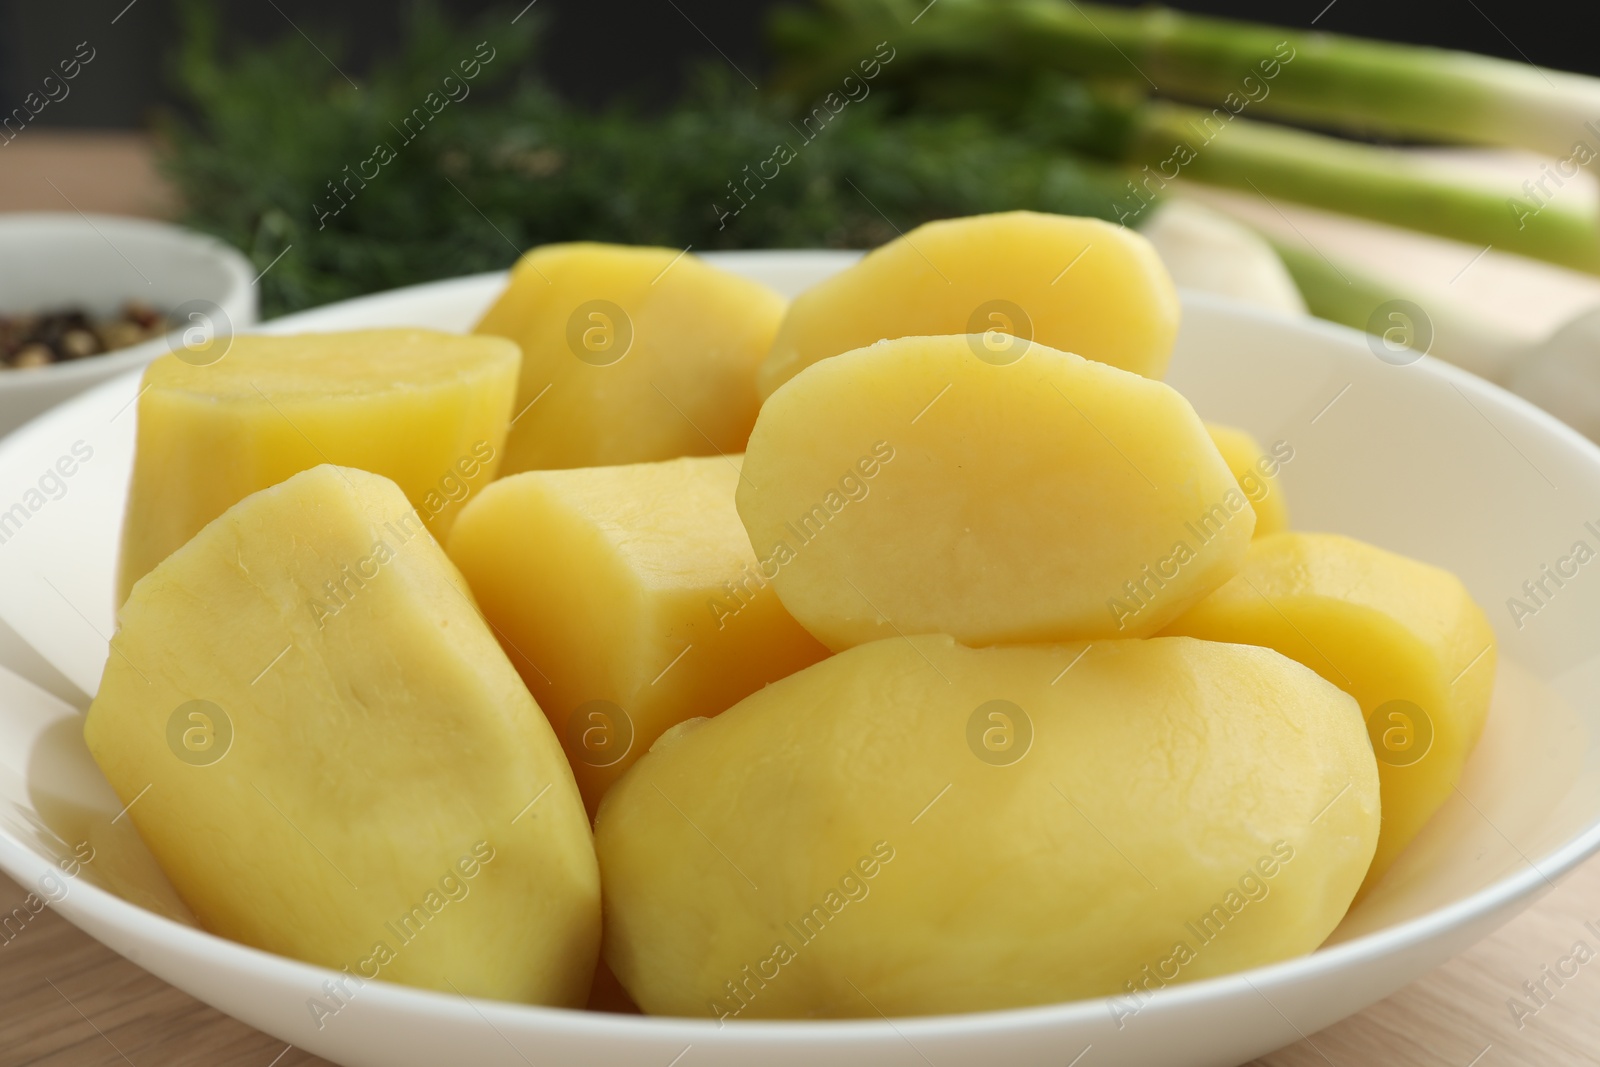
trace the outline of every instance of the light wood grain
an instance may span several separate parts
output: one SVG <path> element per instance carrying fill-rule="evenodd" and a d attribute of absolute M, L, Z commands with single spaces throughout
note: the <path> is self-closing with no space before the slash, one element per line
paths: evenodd
<path fill-rule="evenodd" d="M 0 212 L 35 211 L 99 213 L 164 218 L 174 214 L 177 200 L 156 167 L 150 137 L 135 133 L 81 133 L 28 128 L 9 142 L 0 142 Z"/>
<path fill-rule="evenodd" d="M 294 1048 L 273 1064 L 286 1045 L 204 1005 L 145 972 L 92 939 L 46 907 L 8 941 L 0 934 L 0 1067 L 151 1067 L 301 1067 L 325 1062 Z M 0 875 L 0 915 L 20 906 L 28 893 L 12 881 Z"/>
<path fill-rule="evenodd" d="M 1574 872 L 1538 904 L 1485 941 L 1408 988 L 1353 1017 L 1254 1062 L 1253 1067 L 1562 1067 L 1600 1063 L 1600 940 L 1584 923 L 1600 924 L 1600 861 L 1599 857 Z M 294 1067 L 325 1063 L 211 1009 L 138 969 L 46 909 L 9 943 L 0 941 L 0 1067 L 146 1067 L 153 1064 L 264 1067 Z M 1534 1008 L 1521 983 L 1541 980 L 1544 966 L 1554 969 L 1580 939 L 1596 952 L 1596 957 L 1560 988 L 1545 980 L 1555 996 L 1520 1027 L 1507 1001 Z M 20 904 L 25 894 L 16 884 L 0 876 L 0 914 Z M 1286 1041 L 1296 1039 L 1291 1020 L 1284 1025 Z"/>
<path fill-rule="evenodd" d="M 1584 926 L 1591 921 L 1600 929 L 1600 862 L 1599 857 L 1574 872 L 1541 901 L 1490 938 L 1392 997 L 1322 1032 L 1300 1040 L 1293 1019 L 1283 1025 L 1286 1047 L 1250 1067 L 1559 1067 L 1600 1063 L 1600 937 Z M 9 942 L 0 937 L 0 1067 L 152 1067 L 302 1067 L 325 1062 L 273 1039 L 190 998 L 111 952 L 46 909 Z M 84 212 L 167 214 L 173 203 L 150 163 L 149 142 L 125 135 L 92 137 L 31 132 L 0 152 L 0 210 L 64 209 L 67 197 Z M 1492 255 L 1474 268 L 1472 300 L 1492 312 L 1498 302 L 1526 328 L 1527 315 L 1543 313 L 1538 325 L 1545 330 L 1588 300 L 1600 300 L 1600 285 L 1592 279 L 1534 271 L 1536 283 L 1509 291 L 1501 281 L 1524 267 Z M 1367 228 L 1339 252 L 1390 271 L 1448 275 L 1474 253 Z M 1283 206 L 1283 215 L 1320 244 L 1338 244 L 1337 223 Z M 1598 955 L 1559 987 L 1543 976 L 1581 940 Z M 1538 1013 L 1518 1020 L 1509 1006 L 1513 1001 L 1533 1010 L 1522 983 L 1542 980 L 1554 994 Z M 24 890 L 0 876 L 0 915 L 22 903 Z"/>

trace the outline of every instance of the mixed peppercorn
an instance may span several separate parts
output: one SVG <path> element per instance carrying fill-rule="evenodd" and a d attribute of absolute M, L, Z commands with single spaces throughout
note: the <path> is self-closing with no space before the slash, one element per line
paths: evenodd
<path fill-rule="evenodd" d="M 165 316 L 147 305 L 130 301 L 114 316 L 98 318 L 78 309 L 66 309 L 28 314 L 0 315 L 0 365 L 7 369 L 31 369 L 93 356 L 130 346 L 163 335 L 170 327 Z"/>

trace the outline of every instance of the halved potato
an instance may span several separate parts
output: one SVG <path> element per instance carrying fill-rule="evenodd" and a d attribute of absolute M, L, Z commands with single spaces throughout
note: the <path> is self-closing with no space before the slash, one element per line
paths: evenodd
<path fill-rule="evenodd" d="M 1243 561 L 1256 517 L 1188 401 L 1162 383 L 1038 344 L 1026 345 L 1013 362 L 997 365 L 975 353 L 981 337 L 947 336 L 891 340 L 814 364 L 773 395 L 763 408 L 749 443 L 736 501 L 758 558 L 775 573 L 774 586 L 793 617 L 834 650 L 900 633 L 948 633 L 969 645 L 1149 635 L 1233 575 Z"/>
<path fill-rule="evenodd" d="M 646 1012 L 719 1018 L 879 1017 L 1010 1008 L 1082 998 L 1133 993 L 1285 959 L 1315 949 L 1340 921 L 1365 872 L 1379 832 L 1378 774 L 1355 701 L 1305 668 L 1267 649 L 1178 639 L 970 650 L 940 635 L 862 645 L 761 690 L 716 718 L 670 730 L 606 797 L 595 828 L 606 897 L 605 958 Z"/>
<path fill-rule="evenodd" d="M 759 404 L 755 384 L 756 369 L 770 345 L 787 302 L 767 287 L 719 269 L 682 250 L 587 243 L 546 245 L 528 252 L 514 268 L 507 289 L 476 326 L 476 333 L 506 337 L 521 345 L 525 357 L 503 472 L 634 463 L 742 451 Z"/>
<path fill-rule="evenodd" d="M 1383 799 L 1383 830 L 1363 893 L 1378 881 L 1453 790 L 1487 720 L 1495 674 L 1497 642 L 1484 613 L 1453 573 L 1334 534 L 1283 533 L 1254 542 L 1241 574 L 1173 622 L 1164 633 L 1271 647 L 1311 668 L 1358 699 L 1377 755 Z"/>
<path fill-rule="evenodd" d="M 470 601 L 466 585 L 394 483 L 367 472 L 323 465 L 245 498 L 139 581 L 124 606 L 105 674 L 83 728 L 89 749 L 182 899 L 208 930 L 249 945 L 347 972 L 345 994 L 374 978 L 477 996 L 581 1007 L 595 967 L 599 932 L 599 878 L 590 830 L 575 783 L 550 727 Z M 309 989 L 308 1009 L 318 1022 L 341 1004 Z"/>
<path fill-rule="evenodd" d="M 741 457 L 700 457 L 637 465 L 527 472 L 498 480 L 463 511 L 448 546 L 510 657 L 560 737 L 591 813 L 612 783 L 669 727 L 689 717 L 715 715 L 760 687 L 825 657 L 828 652 L 787 614 L 756 559 L 733 504 Z"/>
<path fill-rule="evenodd" d="M 393 478 L 435 534 L 443 536 L 461 505 L 476 488 L 492 480 L 500 463 L 520 362 L 516 346 L 498 338 L 465 337 L 417 328 L 290 336 L 237 336 L 218 362 L 196 366 L 182 353 L 164 355 L 147 367 L 139 400 L 134 469 L 122 535 L 118 601 L 125 600 L 134 582 L 238 500 L 321 463 L 344 464 Z"/>
<path fill-rule="evenodd" d="M 1294 449 L 1285 441 L 1276 442 L 1270 454 L 1246 431 L 1233 427 L 1207 422 L 1206 429 L 1256 513 L 1256 525 L 1253 536 L 1258 539 L 1288 528 L 1288 509 L 1277 476 L 1283 464 L 1292 460 Z"/>
<path fill-rule="evenodd" d="M 1165 375 L 1181 314 L 1176 289 L 1153 247 L 1137 232 L 1096 219 L 1016 211 L 929 222 L 876 250 L 855 265 L 807 290 L 793 301 L 760 372 L 760 392 L 764 398 L 812 363 L 886 339 L 930 335 L 982 335 L 1001 358 L 1011 345 L 1008 336 L 1030 340 L 1156 379 Z"/>

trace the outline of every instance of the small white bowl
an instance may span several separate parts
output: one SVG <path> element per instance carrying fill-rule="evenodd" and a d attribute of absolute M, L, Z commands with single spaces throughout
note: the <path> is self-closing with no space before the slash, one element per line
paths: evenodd
<path fill-rule="evenodd" d="M 0 215 L 0 315 L 78 307 L 94 315 L 113 315 L 128 301 L 137 300 L 169 315 L 178 308 L 212 314 L 211 328 L 242 329 L 256 324 L 258 311 L 253 265 L 235 249 L 219 240 L 167 224 L 141 219 L 73 213 L 21 213 Z M 0 433 L 4 435 L 41 412 L 99 382 L 146 363 L 170 349 L 164 337 L 98 356 L 33 369 L 0 371 Z"/>

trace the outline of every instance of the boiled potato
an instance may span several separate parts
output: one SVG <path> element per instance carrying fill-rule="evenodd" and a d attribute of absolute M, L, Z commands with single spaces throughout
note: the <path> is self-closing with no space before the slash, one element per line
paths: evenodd
<path fill-rule="evenodd" d="M 599 877 L 587 819 L 572 775 L 548 724 L 470 601 L 467 587 L 395 484 L 371 473 L 323 465 L 245 498 L 139 581 L 125 604 L 101 685 L 83 727 L 88 747 L 177 891 L 207 929 L 224 937 L 354 975 L 492 998 L 572 1006 L 584 1004 L 598 953 Z M 341 1003 L 316 995 L 307 1005 L 318 1024 Z"/>
<path fill-rule="evenodd" d="M 609 786 L 669 727 L 690 717 L 716 714 L 762 686 L 819 660 L 828 653 L 786 613 L 752 551 L 734 506 L 738 458 L 704 457 L 636 465 L 522 473 L 499 480 L 462 512 L 448 546 L 508 654 L 561 738 L 591 813 Z"/>
<path fill-rule="evenodd" d="M 862 645 L 763 689 L 717 718 L 675 727 L 611 790 L 595 827 L 606 896 L 605 958 L 640 1006 L 652 1013 L 736 1018 L 871 1017 L 989 1010 L 1146 990 L 1286 959 L 1315 949 L 1341 919 L 1368 866 L 1380 824 L 1377 772 L 1355 701 L 1305 668 L 1267 649 L 1175 639 L 969 650 L 939 635 Z"/>
<path fill-rule="evenodd" d="M 527 253 L 513 270 L 508 288 L 475 328 L 477 333 L 507 337 L 521 344 L 525 357 L 503 472 L 632 463 L 742 451 L 759 405 L 755 384 L 756 369 L 770 345 L 787 302 L 767 287 L 716 268 L 677 249 L 578 243 L 545 246 Z"/>
<path fill-rule="evenodd" d="M 1270 454 L 1247 431 L 1207 421 L 1206 430 L 1251 504 L 1256 516 L 1256 524 L 1253 536 L 1258 539 L 1288 528 L 1288 510 L 1277 476 L 1283 464 L 1292 460 L 1295 450 L 1285 441 L 1276 442 Z"/>
<path fill-rule="evenodd" d="M 886 339 L 923 335 L 981 335 L 999 359 L 1014 345 L 1013 337 L 1028 339 L 1156 379 L 1166 372 L 1181 313 L 1175 288 L 1153 247 L 1137 232 L 1096 219 L 1017 211 L 926 223 L 868 255 L 856 265 L 816 285 L 795 299 L 760 370 L 759 387 L 764 398 L 805 368 L 818 361 Z"/>
<path fill-rule="evenodd" d="M 147 367 L 139 400 L 134 469 L 122 536 L 118 600 L 125 600 L 134 582 L 238 500 L 321 463 L 345 464 L 393 478 L 435 533 L 442 536 L 467 496 L 494 477 L 504 442 L 520 361 L 516 346 L 500 339 L 470 338 L 414 328 L 296 336 L 238 336 L 218 362 L 197 366 L 187 351 L 163 356 Z"/>
<path fill-rule="evenodd" d="M 1481 733 L 1488 713 L 1496 666 L 1496 639 L 1484 614 L 1454 574 L 1358 541 L 1333 534 L 1284 533 L 1254 542 L 1241 574 L 1172 623 L 1166 633 L 1270 647 L 1308 666 L 1358 699 L 1378 758 L 1383 802 L 1383 828 L 1363 893 L 1375 884 L 1451 793 Z"/>
<path fill-rule="evenodd" d="M 946 336 L 887 341 L 815 364 L 775 393 L 763 408 L 749 444 L 736 502 L 757 554 L 791 615 L 834 650 L 901 633 L 947 633 L 969 644 L 1146 636 L 1231 577 L 1243 561 L 1256 517 L 1188 402 L 1162 383 L 1038 344 L 1026 345 L 1014 362 L 996 366 L 977 354 L 981 337 Z"/>

